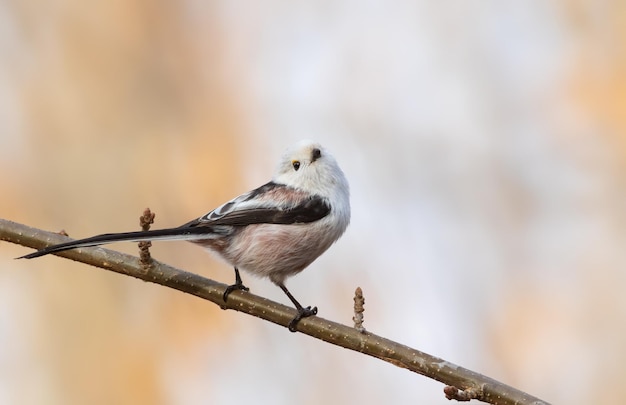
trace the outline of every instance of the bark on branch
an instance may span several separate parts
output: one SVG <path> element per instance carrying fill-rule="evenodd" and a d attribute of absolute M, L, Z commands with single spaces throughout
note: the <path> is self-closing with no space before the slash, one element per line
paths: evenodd
<path fill-rule="evenodd" d="M 297 326 L 298 331 L 332 344 L 369 355 L 446 384 L 445 393 L 448 398 L 462 401 L 473 399 L 493 404 L 512 405 L 542 405 L 548 403 L 526 393 L 487 377 L 444 360 L 419 351 L 377 335 L 327 320 L 317 316 L 301 319 Z M 230 309 L 249 314 L 276 324 L 286 327 L 296 314 L 294 309 L 281 304 L 246 292 L 236 291 L 229 295 L 228 302 L 224 303 L 222 298 L 226 285 L 192 273 L 186 272 L 156 261 L 148 268 L 142 265 L 139 258 L 107 249 L 97 247 L 71 250 L 58 253 L 59 256 L 111 271 L 168 287 L 208 300 L 226 309 Z M 38 249 L 53 244 L 68 242 L 69 238 L 61 234 L 48 232 L 6 220 L 0 218 L 0 239 L 20 245 Z"/>

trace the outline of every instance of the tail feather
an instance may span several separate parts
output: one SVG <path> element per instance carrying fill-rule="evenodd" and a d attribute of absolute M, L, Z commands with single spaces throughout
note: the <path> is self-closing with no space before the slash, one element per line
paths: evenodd
<path fill-rule="evenodd" d="M 115 242 L 128 241 L 132 242 L 162 240 L 194 240 L 210 238 L 211 234 L 210 229 L 197 227 L 191 228 L 180 228 L 171 228 L 158 230 L 103 234 L 50 246 L 29 254 L 17 258 L 20 259 L 30 259 L 46 255 L 76 248 L 96 246 Z"/>

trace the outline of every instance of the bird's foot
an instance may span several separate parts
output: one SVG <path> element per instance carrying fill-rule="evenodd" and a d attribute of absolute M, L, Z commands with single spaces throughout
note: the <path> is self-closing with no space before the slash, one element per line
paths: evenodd
<path fill-rule="evenodd" d="M 232 292 L 236 290 L 239 290 L 248 292 L 249 288 L 244 285 L 243 283 L 239 282 L 228 286 L 223 294 L 223 302 L 227 302 L 228 295 Z"/>
<path fill-rule="evenodd" d="M 297 330 L 296 328 L 299 321 L 303 318 L 309 317 L 317 314 L 317 307 L 311 308 L 310 306 L 305 308 L 303 307 L 297 308 L 298 314 L 292 319 L 288 325 L 289 332 L 296 332 Z"/>

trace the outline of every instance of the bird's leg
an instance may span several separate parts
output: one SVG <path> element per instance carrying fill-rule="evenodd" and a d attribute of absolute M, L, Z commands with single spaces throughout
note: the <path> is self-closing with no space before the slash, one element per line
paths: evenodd
<path fill-rule="evenodd" d="M 234 284 L 227 287 L 223 295 L 223 299 L 226 303 L 228 296 L 232 291 L 237 290 L 249 291 L 249 288 L 244 285 L 241 278 L 239 271 L 237 267 L 234 267 L 235 275 L 236 279 Z"/>
<path fill-rule="evenodd" d="M 317 307 L 312 308 L 309 306 L 305 308 L 301 305 L 282 283 L 275 283 L 279 286 L 292 302 L 297 309 L 298 313 L 290 322 L 288 326 L 289 331 L 293 332 L 297 331 L 296 327 L 299 321 L 303 318 L 309 317 L 317 314 Z"/>

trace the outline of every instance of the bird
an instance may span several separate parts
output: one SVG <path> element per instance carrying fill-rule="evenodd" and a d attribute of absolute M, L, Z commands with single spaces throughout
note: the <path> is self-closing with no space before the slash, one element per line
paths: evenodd
<path fill-rule="evenodd" d="M 303 307 L 285 286 L 286 279 L 304 270 L 343 235 L 350 222 L 351 211 L 349 185 L 344 173 L 331 153 L 320 144 L 310 140 L 303 140 L 288 148 L 281 158 L 270 181 L 229 201 L 200 217 L 175 228 L 104 234 L 50 246 L 18 258 L 30 259 L 77 248 L 95 246 L 123 241 L 185 240 L 197 244 L 216 255 L 234 268 L 235 283 L 228 286 L 223 295 L 225 303 L 230 293 L 236 290 L 250 291 L 242 282 L 240 270 L 255 276 L 267 278 L 284 292 L 295 307 L 297 314 L 287 326 L 290 331 L 295 333 L 298 322 L 302 319 L 317 314 L 317 307 Z"/>

